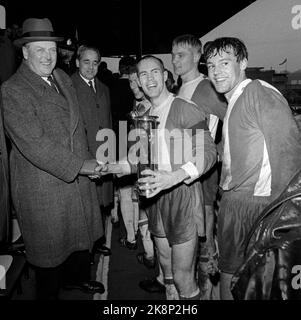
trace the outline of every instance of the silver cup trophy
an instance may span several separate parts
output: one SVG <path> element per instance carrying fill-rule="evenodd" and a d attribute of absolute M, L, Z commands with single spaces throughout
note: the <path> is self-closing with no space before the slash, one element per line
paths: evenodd
<path fill-rule="evenodd" d="M 156 130 L 159 123 L 156 116 L 144 115 L 140 116 L 136 113 L 132 113 L 131 115 L 134 126 L 140 138 L 139 161 L 137 165 L 137 178 L 145 177 L 145 175 L 141 175 L 141 172 L 146 169 L 156 170 L 158 168 L 157 163 L 157 156 L 156 145 L 157 147 L 156 138 Z M 140 190 L 137 182 L 136 187 L 139 195 L 142 196 L 148 197 L 150 190 Z"/>

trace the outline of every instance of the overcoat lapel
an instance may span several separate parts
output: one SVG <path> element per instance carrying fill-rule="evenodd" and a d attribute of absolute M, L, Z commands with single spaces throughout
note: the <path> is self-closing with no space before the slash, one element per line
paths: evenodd
<path fill-rule="evenodd" d="M 104 93 L 104 91 L 102 87 L 100 81 L 99 83 L 98 79 L 95 78 L 96 90 L 96 95 L 99 100 L 103 98 L 102 97 Z"/>
<path fill-rule="evenodd" d="M 73 150 L 73 136 L 76 129 L 78 125 L 79 119 L 79 111 L 77 101 L 75 101 L 69 92 L 69 90 L 67 90 L 58 73 L 55 69 L 53 73 L 59 87 L 66 99 L 69 107 L 70 113 L 70 127 L 71 145 Z"/>
<path fill-rule="evenodd" d="M 66 109 L 66 102 L 65 98 L 61 95 L 57 94 L 42 78 L 29 69 L 29 67 L 23 62 L 19 70 L 21 74 L 25 79 L 25 80 L 28 84 L 32 86 L 33 90 L 40 95 L 42 95 L 44 99 L 49 100 L 50 100 L 52 104 L 56 104 L 62 108 Z"/>

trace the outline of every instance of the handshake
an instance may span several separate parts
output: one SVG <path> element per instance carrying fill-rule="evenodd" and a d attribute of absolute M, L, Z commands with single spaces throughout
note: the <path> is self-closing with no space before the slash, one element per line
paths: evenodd
<path fill-rule="evenodd" d="M 99 178 L 104 175 L 111 174 L 117 174 L 117 176 L 119 176 L 131 173 L 131 169 L 129 164 L 126 162 L 113 163 L 109 163 L 105 164 L 94 159 L 90 159 L 92 160 L 85 160 L 80 170 L 79 174 L 87 176 L 91 179 L 95 179 Z"/>
<path fill-rule="evenodd" d="M 177 170 L 170 172 L 161 170 L 159 171 L 155 171 L 148 169 L 146 169 L 141 172 L 141 176 L 138 180 L 139 188 L 142 192 L 145 192 L 146 197 L 149 198 L 154 196 L 163 190 L 169 189 L 181 183 L 190 177 L 188 173 L 183 169 L 181 168 Z M 125 175 L 131 174 L 131 167 L 127 161 L 121 161 L 117 163 L 107 163 L 105 164 L 93 159 L 94 160 L 85 160 L 80 172 L 81 175 L 85 175 L 92 179 L 99 178 L 103 175 L 111 174 L 115 174 L 119 177 Z"/>

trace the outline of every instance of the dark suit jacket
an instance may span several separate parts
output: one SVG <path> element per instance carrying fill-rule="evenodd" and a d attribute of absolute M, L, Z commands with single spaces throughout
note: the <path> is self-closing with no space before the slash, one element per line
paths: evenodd
<path fill-rule="evenodd" d="M 29 262 L 39 267 L 53 267 L 59 265 L 74 251 L 91 249 L 94 241 L 103 235 L 103 231 L 95 186 L 88 177 L 77 176 L 85 159 L 91 158 L 88 152 L 87 142 L 82 121 L 80 117 L 78 101 L 70 78 L 61 70 L 55 70 L 53 74 L 64 96 L 60 95 L 39 76 L 29 69 L 24 61 L 15 74 L 2 85 L 2 89 L 4 113 L 4 123 L 12 143 L 12 150 L 10 156 L 12 195 Z"/>
<path fill-rule="evenodd" d="M 119 121 L 129 121 L 128 114 L 132 111 L 134 104 L 135 98 L 133 93 L 130 87 L 129 80 L 125 78 L 120 78 L 118 79 L 114 79 L 110 88 L 111 101 L 111 105 L 113 118 L 113 128 L 118 135 L 119 127 Z M 129 130 L 129 125 L 128 128 Z"/>
<path fill-rule="evenodd" d="M 104 128 L 112 129 L 112 122 L 110 101 L 109 88 L 96 78 L 95 77 L 96 95 L 76 71 L 71 77 L 74 86 L 76 90 L 82 116 L 87 136 L 89 150 L 92 158 L 96 158 L 97 150 L 101 143 L 102 142 L 96 141 L 96 136 L 98 131 Z M 96 181 L 99 203 L 103 206 L 107 206 L 113 203 L 113 188 L 111 178 L 112 177 L 108 176 Z"/>

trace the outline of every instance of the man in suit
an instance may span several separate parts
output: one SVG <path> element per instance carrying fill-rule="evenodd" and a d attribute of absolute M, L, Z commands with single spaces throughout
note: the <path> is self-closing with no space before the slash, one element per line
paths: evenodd
<path fill-rule="evenodd" d="M 109 90 L 107 86 L 104 84 L 96 77 L 101 58 L 99 51 L 97 48 L 85 45 L 81 45 L 77 51 L 76 64 L 78 71 L 73 74 L 71 78 L 76 91 L 87 137 L 89 151 L 92 157 L 95 158 L 97 150 L 100 145 L 100 142 L 96 140 L 97 132 L 103 128 L 107 128 L 111 129 L 112 125 Z M 103 214 L 102 216 L 104 222 L 105 219 L 105 213 L 108 212 L 113 202 L 113 189 L 112 182 L 109 176 L 100 180 L 95 180 L 99 204 L 99 205 Z M 106 255 L 111 255 L 111 250 L 104 245 L 105 241 L 105 236 L 102 236 L 95 244 L 92 250 L 91 263 L 93 263 L 93 257 L 96 252 Z"/>
<path fill-rule="evenodd" d="M 66 289 L 78 289 L 90 293 L 104 293 L 104 287 L 100 282 L 90 280 L 89 252 L 92 248 L 94 241 L 102 236 L 103 230 L 95 186 L 88 178 L 97 176 L 98 164 L 89 153 L 83 124 L 80 115 L 78 100 L 70 78 L 61 69 L 55 69 L 57 57 L 57 42 L 63 39 L 56 37 L 49 19 L 28 18 L 23 22 L 23 36 L 15 41 L 16 45 L 22 47 L 23 59 L 22 63 L 14 75 L 2 85 L 4 124 L 12 145 L 10 156 L 11 180 L 12 197 L 25 246 L 27 259 L 35 268 L 37 295 L 38 299 L 49 300 L 58 299 L 60 289 L 63 284 Z"/>

